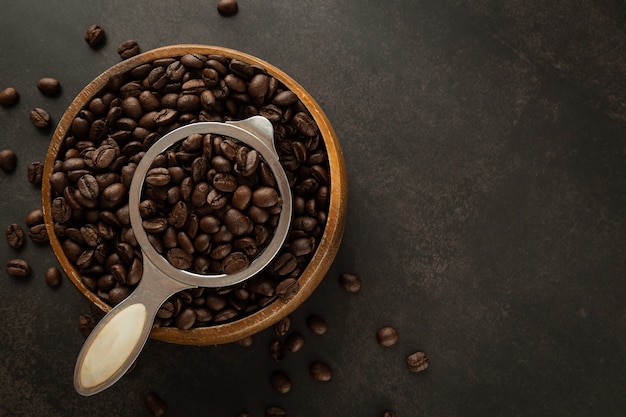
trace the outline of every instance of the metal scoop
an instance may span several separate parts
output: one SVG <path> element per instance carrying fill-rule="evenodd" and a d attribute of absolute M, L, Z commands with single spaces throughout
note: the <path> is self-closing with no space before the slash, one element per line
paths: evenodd
<path fill-rule="evenodd" d="M 181 127 L 163 136 L 145 153 L 137 167 L 132 180 L 129 195 L 130 223 L 143 255 L 143 275 L 141 281 L 132 293 L 103 317 L 87 338 L 78 356 L 74 373 L 74 387 L 79 394 L 89 396 L 105 390 L 121 378 L 137 358 L 149 335 L 158 309 L 170 296 L 182 290 L 197 287 L 222 287 L 237 284 L 255 275 L 268 265 L 281 248 L 288 233 L 292 209 L 291 191 L 287 177 L 278 160 L 278 155 L 274 146 L 272 124 L 262 116 L 255 116 L 245 120 L 234 122 L 199 122 Z M 274 235 L 268 246 L 244 270 L 231 274 L 202 275 L 179 269 L 173 266 L 153 248 L 143 227 L 139 209 L 144 179 L 155 157 L 177 142 L 192 134 L 205 134 L 209 133 L 226 136 L 236 139 L 257 150 L 267 163 L 275 178 L 282 201 L 282 208 Z"/>

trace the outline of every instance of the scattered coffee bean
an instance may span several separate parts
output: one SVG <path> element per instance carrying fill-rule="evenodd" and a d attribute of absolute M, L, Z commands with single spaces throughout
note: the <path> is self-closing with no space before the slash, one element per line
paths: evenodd
<path fill-rule="evenodd" d="M 291 321 L 289 317 L 287 316 L 275 324 L 274 327 L 275 334 L 280 337 L 284 336 L 289 332 L 291 325 Z"/>
<path fill-rule="evenodd" d="M 16 105 L 19 100 L 19 93 L 14 87 L 8 87 L 0 91 L 0 106 L 5 107 L 10 107 Z"/>
<path fill-rule="evenodd" d="M 6 228 L 5 233 L 6 239 L 9 246 L 15 249 L 18 249 L 22 247 L 24 243 L 24 238 L 25 234 L 21 226 L 15 223 L 10 225 Z"/>
<path fill-rule="evenodd" d="M 26 277 L 30 275 L 30 266 L 28 262 L 22 259 L 13 259 L 9 260 L 6 266 L 6 271 L 10 276 L 17 277 Z"/>
<path fill-rule="evenodd" d="M 304 337 L 300 332 L 294 331 L 288 335 L 285 341 L 284 346 L 288 351 L 294 353 L 302 349 L 304 345 L 305 341 Z"/>
<path fill-rule="evenodd" d="M 49 238 L 45 224 L 41 223 L 30 227 L 27 233 L 29 237 L 33 242 L 38 243 L 45 243 L 49 242 Z"/>
<path fill-rule="evenodd" d="M 79 316 L 78 321 L 78 328 L 81 333 L 85 338 L 88 337 L 92 330 L 93 330 L 97 323 L 93 316 L 87 314 Z"/>
<path fill-rule="evenodd" d="M 270 376 L 270 382 L 273 388 L 278 392 L 282 394 L 285 394 L 292 390 L 292 383 L 289 377 L 282 371 L 276 369 Z"/>
<path fill-rule="evenodd" d="M 265 409 L 265 417 L 286 417 L 286 411 L 281 407 L 275 406 L 271 406 Z"/>
<path fill-rule="evenodd" d="M 54 267 L 49 267 L 45 272 L 44 278 L 48 286 L 53 287 L 57 287 L 61 284 L 62 280 L 62 275 L 58 268 Z"/>
<path fill-rule="evenodd" d="M 27 178 L 28 182 L 35 185 L 40 186 L 42 183 L 44 164 L 37 161 L 35 161 L 28 164 L 27 169 Z"/>
<path fill-rule="evenodd" d="M 6 149 L 0 151 L 0 169 L 7 173 L 12 173 L 16 169 L 17 163 L 17 157 L 14 151 Z"/>
<path fill-rule="evenodd" d="M 234 342 L 238 345 L 244 347 L 251 347 L 254 341 L 254 337 L 253 336 L 249 336 Z"/>
<path fill-rule="evenodd" d="M 326 382 L 331 380 L 333 375 L 332 369 L 325 363 L 318 360 L 311 363 L 309 370 L 310 375 L 312 376 L 314 380 L 322 382 Z"/>
<path fill-rule="evenodd" d="M 25 218 L 25 222 L 26 224 L 29 228 L 44 223 L 44 218 L 43 211 L 41 208 L 37 208 L 30 211 Z"/>
<path fill-rule="evenodd" d="M 386 326 L 379 329 L 376 334 L 377 340 L 379 344 L 384 347 L 389 347 L 395 345 L 399 339 L 399 335 L 397 330 L 393 327 L 389 326 Z"/>
<path fill-rule="evenodd" d="M 92 24 L 94 25 L 89 26 L 84 35 L 84 39 L 89 45 L 91 47 L 95 49 L 99 48 L 103 44 L 106 37 L 106 33 L 104 28 L 96 24 Z"/>
<path fill-rule="evenodd" d="M 282 360 L 284 357 L 284 348 L 285 350 L 283 343 L 278 339 L 274 339 L 270 342 L 269 349 L 270 354 L 274 360 L 278 362 Z"/>
<path fill-rule="evenodd" d="M 47 96 L 53 96 L 58 95 L 61 91 L 61 86 L 60 81 L 56 79 L 51 77 L 45 77 L 38 80 L 37 87 L 41 93 Z"/>
<path fill-rule="evenodd" d="M 307 318 L 307 326 L 311 332 L 318 335 L 322 335 L 326 333 L 328 328 L 326 321 L 321 317 L 317 315 L 313 314 Z"/>
<path fill-rule="evenodd" d="M 36 108 L 30 111 L 29 116 L 31 123 L 36 127 L 41 129 L 46 128 L 50 126 L 51 120 L 48 112 L 41 108 Z"/>
<path fill-rule="evenodd" d="M 153 392 L 146 394 L 144 400 L 144 404 L 149 414 L 153 417 L 162 417 L 165 413 L 167 408 L 165 401 L 157 394 Z"/>
<path fill-rule="evenodd" d="M 406 361 L 408 369 L 412 372 L 421 372 L 428 368 L 428 359 L 425 353 L 420 351 L 414 353 L 407 356 Z"/>
<path fill-rule="evenodd" d="M 220 15 L 225 16 L 230 16 L 235 15 L 238 11 L 238 4 L 236 0 L 219 0 L 217 4 L 217 9 Z"/>
<path fill-rule="evenodd" d="M 355 293 L 361 290 L 362 283 L 360 277 L 357 275 L 349 273 L 342 273 L 339 278 L 339 282 L 342 287 L 346 292 Z"/>
<path fill-rule="evenodd" d="M 121 43 L 118 47 L 118 52 L 119 56 L 123 59 L 127 59 L 140 53 L 140 49 L 138 43 L 134 40 L 128 40 Z"/>
<path fill-rule="evenodd" d="M 382 413 L 382 417 L 394 417 L 396 416 L 395 412 L 389 410 L 386 410 Z"/>

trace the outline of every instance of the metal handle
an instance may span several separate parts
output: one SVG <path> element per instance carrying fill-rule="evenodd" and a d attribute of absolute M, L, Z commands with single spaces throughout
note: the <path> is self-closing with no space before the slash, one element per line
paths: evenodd
<path fill-rule="evenodd" d="M 100 321 L 87 338 L 78 356 L 74 373 L 74 385 L 77 392 L 85 396 L 93 395 L 106 389 L 119 380 L 133 364 L 144 346 L 152 328 L 153 321 L 160 306 L 168 297 L 175 293 L 193 286 L 171 279 L 159 271 L 144 258 L 144 274 L 137 288 L 124 300 L 114 308 Z"/>

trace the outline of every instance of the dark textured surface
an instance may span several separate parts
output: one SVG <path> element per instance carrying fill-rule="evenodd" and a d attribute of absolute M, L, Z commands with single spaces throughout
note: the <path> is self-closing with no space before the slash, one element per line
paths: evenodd
<path fill-rule="evenodd" d="M 43 161 L 51 132 L 38 132 L 27 119 L 30 108 L 45 107 L 56 122 L 79 90 L 104 69 L 119 61 L 116 50 L 120 42 L 135 38 L 143 50 L 176 43 L 203 43 L 239 49 L 273 63 L 302 84 L 317 99 L 333 124 L 344 150 L 350 185 L 348 221 L 343 244 L 325 282 L 291 318 L 306 338 L 305 348 L 277 364 L 266 353 L 272 330 L 257 335 L 253 346 L 182 347 L 149 340 L 136 369 L 107 392 L 86 399 L 72 390 L 73 363 L 83 340 L 75 325 L 79 315 L 89 311 L 85 300 L 66 279 L 60 289 L 49 289 L 42 278 L 47 267 L 57 264 L 50 249 L 29 242 L 19 253 L 0 242 L 0 416 L 147 416 L 142 400 L 149 391 L 158 392 L 168 404 L 167 416 L 238 416 L 243 409 L 258 417 L 268 405 L 282 405 L 290 416 L 377 416 L 389 408 L 399 416 L 621 416 L 626 408 L 626 255 L 626 9 L 622 1 L 457 1 L 241 1 L 239 14 L 230 18 L 219 17 L 214 2 L 76 2 L 0 1 L 0 88 L 14 86 L 22 95 L 18 107 L 0 110 L 0 148 L 14 148 L 19 158 L 18 170 L 10 176 L 0 171 L 2 229 L 12 222 L 23 224 L 27 211 L 40 206 L 39 190 L 26 182 L 27 162 Z M 20 256 L 32 262 L 33 275 L 26 279 L 9 278 L 3 270 L 7 260 Z M 313 381 L 307 373 L 308 364 L 319 358 L 334 367 L 334 378 L 326 384 Z M 81 39 L 92 22 L 106 27 L 107 45 L 95 52 Z M 431 366 L 421 374 L 408 373 L 403 358 L 417 349 L 427 352 Z M 61 97 L 47 99 L 36 90 L 37 79 L 46 76 L 57 77 L 64 87 Z M 400 332 L 400 344 L 386 349 L 376 344 L 375 331 L 385 325 L 394 325 Z M 269 374 L 279 368 L 291 376 L 294 390 L 283 396 L 270 388 Z M 336 277 L 343 271 L 362 275 L 362 292 L 348 295 L 339 288 Z M 317 336 L 306 330 L 305 319 L 311 312 L 323 316 L 330 326 L 327 335 Z"/>

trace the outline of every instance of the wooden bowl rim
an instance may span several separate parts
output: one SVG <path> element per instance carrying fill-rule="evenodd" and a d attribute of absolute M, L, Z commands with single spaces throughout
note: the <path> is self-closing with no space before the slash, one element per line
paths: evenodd
<path fill-rule="evenodd" d="M 78 272 L 67 258 L 55 233 L 51 212 L 51 187 L 49 181 L 53 171 L 54 162 L 67 132 L 74 118 L 93 96 L 102 90 L 112 75 L 125 72 L 141 64 L 163 58 L 178 57 L 191 53 L 206 55 L 217 54 L 260 66 L 296 94 L 308 110 L 320 129 L 328 155 L 331 181 L 330 192 L 330 202 L 327 223 L 314 255 L 298 280 L 300 289 L 294 297 L 286 301 L 279 299 L 250 315 L 232 322 L 187 330 L 165 327 L 152 329 L 150 337 L 157 340 L 184 345 L 209 345 L 235 342 L 264 330 L 290 314 L 310 296 L 324 278 L 336 256 L 343 236 L 347 206 L 347 179 L 344 158 L 338 139 L 327 117 L 317 103 L 305 89 L 288 75 L 276 67 L 254 56 L 229 48 L 197 44 L 180 44 L 156 48 L 125 60 L 109 68 L 90 82 L 73 100 L 57 125 L 52 137 L 45 160 L 42 185 L 42 205 L 47 230 L 52 248 L 62 268 L 70 280 L 85 297 L 103 311 L 112 309 L 84 285 Z"/>

